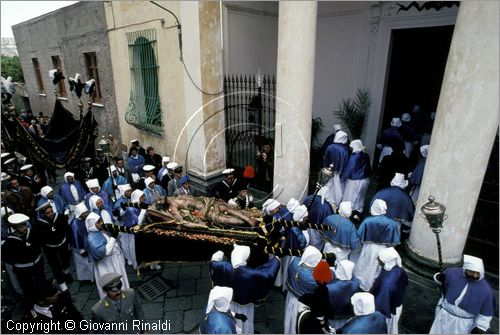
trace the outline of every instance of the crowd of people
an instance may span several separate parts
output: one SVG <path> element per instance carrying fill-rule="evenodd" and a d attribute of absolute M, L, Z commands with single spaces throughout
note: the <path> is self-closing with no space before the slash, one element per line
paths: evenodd
<path fill-rule="evenodd" d="M 380 137 L 381 157 L 378 172 L 378 190 L 369 202 L 366 198 L 372 172 L 369 158 L 360 139 L 349 140 L 347 134 L 338 125 L 323 147 L 323 167 L 333 168 L 332 178 L 315 194 L 308 195 L 301 201 L 291 198 L 285 205 L 272 198 L 262 203 L 261 214 L 283 222 L 290 221 L 317 224 L 319 229 L 285 226 L 280 231 L 279 248 L 296 252 L 280 257 L 272 255 L 257 264 L 251 262 L 253 250 L 247 246 L 236 245 L 229 256 L 218 250 L 210 260 L 210 277 L 214 286 L 210 292 L 204 317 L 200 321 L 200 332 L 205 333 L 254 333 L 254 306 L 264 300 L 274 286 L 286 291 L 284 333 L 397 333 L 408 277 L 397 251 L 404 237 L 408 236 L 429 147 L 425 133 L 421 133 L 408 113 L 394 119 Z M 35 170 L 34 164 L 21 164 L 15 152 L 2 152 L 2 161 L 2 260 L 13 288 L 26 301 L 28 321 L 54 319 L 82 319 L 79 311 L 74 308 L 68 286 L 74 279 L 70 273 L 70 264 L 74 263 L 77 280 L 95 282 L 101 298 L 92 309 L 95 322 L 143 320 L 145 316 L 127 277 L 126 266 L 139 270 L 133 234 L 108 232 L 103 229 L 105 223 L 131 227 L 147 223 L 147 207 L 167 204 L 172 215 L 182 221 L 189 215 L 181 214 L 181 210 L 199 211 L 191 199 L 199 194 L 190 187 L 190 179 L 180 164 L 156 153 L 154 147 L 143 148 L 137 139 L 131 141 L 130 150 L 124 153 L 118 142 L 109 134 L 110 151 L 107 155 L 98 147 L 95 157 L 85 157 L 77 169 L 66 171 L 60 184 Z M 480 259 L 465 255 L 463 268 L 446 269 L 434 277 L 443 286 L 443 296 L 436 309 L 436 317 L 431 331 L 437 333 L 463 333 L 488 330 L 495 306 L 492 290 L 484 279 L 484 268 Z M 245 175 L 239 176 L 233 168 L 223 170 L 223 180 L 204 192 L 217 199 L 218 211 L 213 219 L 240 226 L 257 227 L 256 221 L 236 211 L 256 208 Z M 54 278 L 46 281 L 44 258 L 52 270 Z M 269 181 L 271 172 L 266 169 L 257 174 Z M 147 264 L 152 271 L 161 270 L 160 264 Z M 266 164 L 268 148 L 260 156 Z M 414 160 L 417 146 L 420 159 Z M 208 207 L 206 217 L 211 217 Z"/>

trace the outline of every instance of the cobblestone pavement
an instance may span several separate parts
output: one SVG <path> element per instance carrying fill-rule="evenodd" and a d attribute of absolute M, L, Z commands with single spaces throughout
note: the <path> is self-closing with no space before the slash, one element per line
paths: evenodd
<path fill-rule="evenodd" d="M 208 262 L 191 262 L 189 263 L 164 263 L 161 271 L 153 271 L 147 270 L 139 277 L 131 267 L 127 266 L 129 280 L 132 288 L 136 288 L 156 276 L 160 276 L 172 286 L 165 294 L 151 301 L 142 298 L 142 305 L 148 322 L 168 320 L 171 328 L 163 333 L 198 333 L 198 327 L 208 298 L 208 294 L 212 286 L 209 276 Z M 430 280 L 409 272 L 409 286 L 406 292 L 400 324 L 399 333 L 428 333 L 433 320 L 435 306 L 440 296 L 440 289 Z M 276 288 L 271 291 L 265 303 L 255 307 L 255 333 L 282 333 L 285 296 L 280 289 Z M 91 319 L 91 308 L 99 299 L 95 283 L 74 281 L 69 287 L 75 305 L 81 312 L 85 319 Z M 12 290 L 7 286 L 6 273 L 2 272 L 2 306 L 12 306 L 12 310 L 2 313 L 2 324 L 9 319 L 18 320 L 24 315 L 24 302 L 14 295 Z M 497 304 L 496 315 L 492 322 L 490 333 L 498 333 L 498 306 Z M 495 290 L 496 297 L 498 305 L 498 291 Z M 51 273 L 47 271 L 47 277 L 50 278 Z"/>

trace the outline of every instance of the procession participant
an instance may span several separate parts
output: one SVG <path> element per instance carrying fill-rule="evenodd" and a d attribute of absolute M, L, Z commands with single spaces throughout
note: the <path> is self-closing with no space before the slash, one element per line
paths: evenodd
<path fill-rule="evenodd" d="M 236 197 L 232 198 L 228 201 L 228 204 L 236 206 L 240 209 L 249 209 L 255 207 L 253 201 L 253 197 L 251 194 L 247 183 L 242 181 L 242 182 L 237 183 L 236 187 L 237 193 L 238 193 Z"/>
<path fill-rule="evenodd" d="M 351 298 L 351 302 L 353 306 L 355 317 L 350 320 L 350 321 L 337 331 L 337 333 L 346 334 L 383 334 L 387 333 L 387 327 L 384 316 L 379 312 L 375 310 L 374 298 L 372 294 L 365 292 L 357 292 Z"/>
<path fill-rule="evenodd" d="M 352 207 L 350 202 L 346 201 L 341 201 L 338 214 L 333 214 L 327 217 L 324 224 L 332 227 L 332 229 L 327 231 L 323 231 L 322 234 L 325 240 L 324 252 L 335 254 L 337 263 L 348 259 L 355 262 L 359 256 L 362 245 L 354 225 L 349 219 L 352 213 Z"/>
<path fill-rule="evenodd" d="M 145 198 L 145 203 L 149 204 L 150 205 L 156 203 L 160 198 L 166 195 L 166 193 L 163 188 L 159 185 L 157 185 L 156 180 L 151 177 L 149 177 L 145 179 L 145 183 L 146 187 L 143 190 Z"/>
<path fill-rule="evenodd" d="M 238 193 L 236 188 L 238 180 L 234 175 L 234 168 L 228 168 L 222 171 L 222 175 L 224 176 L 224 180 L 221 181 L 215 185 L 213 192 L 214 192 L 214 196 L 227 202 L 232 198 L 236 197 Z"/>
<path fill-rule="evenodd" d="M 175 163 L 169 163 L 169 167 L 173 172 L 173 178 L 168 182 L 167 187 L 167 195 L 169 196 L 173 196 L 175 192 L 179 187 L 179 182 L 182 177 L 183 167 L 174 162 Z"/>
<path fill-rule="evenodd" d="M 33 304 L 35 299 L 36 289 L 36 284 L 45 281 L 45 273 L 44 262 L 41 253 L 42 240 L 36 229 L 28 228 L 30 217 L 20 213 L 16 213 L 9 216 L 8 221 L 13 233 L 7 237 L 2 247 L 2 260 L 11 265 L 22 289 L 24 298 L 28 304 Z"/>
<path fill-rule="evenodd" d="M 340 328 L 350 320 L 354 314 L 351 302 L 351 298 L 355 293 L 360 292 L 359 281 L 352 275 L 355 264 L 348 260 L 343 260 L 338 262 L 334 270 L 335 279 L 327 285 L 328 291 L 328 295 L 333 314 L 329 318 L 329 324 L 332 328 L 336 329 Z"/>
<path fill-rule="evenodd" d="M 392 186 L 380 190 L 375 194 L 373 199 L 380 199 L 385 201 L 387 205 L 387 210 L 386 215 L 402 224 L 401 229 L 404 237 L 409 235 L 412 222 L 415 212 L 415 206 L 410 196 L 405 190 L 408 184 L 408 182 L 403 174 L 399 173 L 396 173 L 390 184 Z"/>
<path fill-rule="evenodd" d="M 385 215 L 387 208 L 385 201 L 376 198 L 371 207 L 371 216 L 365 218 L 358 229 L 358 235 L 363 245 L 362 250 L 354 270 L 354 275 L 359 279 L 361 288 L 365 291 L 369 291 L 381 270 L 381 266 L 378 264 L 377 259 L 379 252 L 383 249 L 400 244 L 400 233 L 398 223 L 392 219 Z"/>
<path fill-rule="evenodd" d="M 3 245 L 7 239 L 9 235 L 13 234 L 13 230 L 9 226 L 8 217 L 15 213 L 9 208 L 5 206 L 0 209 L 1 217 L 1 244 Z M 15 275 L 12 264 L 4 263 L 5 269 L 7 273 L 10 283 L 15 292 L 20 296 L 22 296 L 23 292 L 16 275 Z"/>
<path fill-rule="evenodd" d="M 424 172 L 426 160 L 429 150 L 429 145 L 424 145 L 420 147 L 420 152 L 421 158 L 414 169 L 409 175 L 409 183 L 408 187 L 409 193 L 414 203 L 416 203 L 418 199 L 419 194 Z"/>
<path fill-rule="evenodd" d="M 130 141 L 131 145 L 131 147 L 129 150 L 129 156 L 131 155 L 132 149 L 135 149 L 139 155 L 141 155 L 144 159 L 146 156 L 146 152 L 144 148 L 140 146 L 139 140 L 138 139 L 134 139 Z"/>
<path fill-rule="evenodd" d="M 75 215 L 70 224 L 70 244 L 74 261 L 77 278 L 80 281 L 94 281 L 93 265 L 87 251 L 87 241 L 88 233 L 85 226 L 85 220 L 90 212 L 83 201 L 75 206 Z"/>
<path fill-rule="evenodd" d="M 193 195 L 190 185 L 190 180 L 188 175 L 184 175 L 186 176 L 181 177 L 178 183 L 180 186 L 174 193 L 173 195 L 175 196 L 182 195 Z"/>
<path fill-rule="evenodd" d="M 26 322 L 31 324 L 36 323 L 40 324 L 40 327 L 47 323 L 54 324 L 58 324 L 62 326 L 60 329 L 55 329 L 51 330 L 51 333 L 59 333 L 63 334 L 72 333 L 82 333 L 80 323 L 83 319 L 81 314 L 67 297 L 62 296 L 55 285 L 55 280 L 51 279 L 39 283 L 35 299 L 36 302 L 33 307 L 22 320 L 22 322 Z M 75 326 L 74 329 L 63 327 L 70 319 Z"/>
<path fill-rule="evenodd" d="M 70 211 L 69 210 L 69 206 L 59 194 L 54 193 L 53 188 L 49 186 L 45 186 L 41 188 L 40 193 L 41 196 L 37 203 L 37 206 L 41 206 L 43 204 L 47 202 L 51 204 L 53 211 L 59 214 L 68 216 Z"/>
<path fill-rule="evenodd" d="M 18 182 L 23 186 L 29 187 L 35 197 L 38 197 L 41 189 L 45 184 L 42 178 L 38 175 L 34 173 L 33 166 L 32 164 L 26 164 L 28 165 L 23 165 L 20 169 L 21 176 Z"/>
<path fill-rule="evenodd" d="M 141 204 L 146 204 L 145 195 L 143 191 L 139 190 L 136 190 L 131 193 L 131 203 L 134 204 L 140 205 Z M 141 208 L 136 211 L 135 212 L 137 216 L 137 224 L 140 225 L 144 223 L 146 219 L 146 215 L 147 213 L 146 209 Z M 161 266 L 158 264 L 153 263 L 149 265 L 149 266 L 151 270 L 160 270 Z M 135 250 L 135 246 L 134 248 L 134 254 L 130 256 L 132 256 L 132 264 L 136 269 L 137 265 Z M 135 243 L 135 238 L 131 242 Z"/>
<path fill-rule="evenodd" d="M 401 258 L 395 249 L 391 247 L 380 251 L 378 258 L 379 262 L 383 268 L 373 285 L 370 291 L 375 296 L 375 304 L 376 310 L 382 313 L 386 318 L 388 334 L 398 334 L 398 324 L 402 310 L 405 291 L 408 285 L 408 276 L 406 272 L 402 267 Z"/>
<path fill-rule="evenodd" d="M 112 165 L 109 170 L 107 174 L 111 173 L 111 175 L 106 180 L 103 185 L 103 190 L 108 194 L 109 198 L 113 203 L 120 197 L 120 193 L 117 186 L 127 184 L 127 182 L 126 178 L 118 174 L 118 172 L 116 166 Z"/>
<path fill-rule="evenodd" d="M 88 189 L 86 187 L 86 183 L 88 180 L 97 178 L 98 176 L 94 167 L 92 163 L 92 159 L 89 157 L 83 157 L 81 167 L 76 170 L 75 175 L 76 179 L 81 182 L 84 187 L 86 192 L 88 192 Z"/>
<path fill-rule="evenodd" d="M 139 215 L 142 210 L 131 206 L 124 206 L 128 202 L 132 200 L 130 198 L 133 191 L 129 184 L 119 186 L 121 196 L 115 204 L 113 213 L 118 219 L 119 225 L 126 227 L 133 227 L 139 223 Z M 128 265 L 136 269 L 137 267 L 135 248 L 135 235 L 133 234 L 119 232 L 118 238 L 122 247 L 123 253 Z"/>
<path fill-rule="evenodd" d="M 379 164 L 381 163 L 384 157 L 391 154 L 396 146 L 402 148 L 401 152 L 405 151 L 404 150 L 404 140 L 402 135 L 399 130 L 402 123 L 400 118 L 392 118 L 390 125 L 390 127 L 382 131 L 377 147 L 382 150 L 379 159 Z"/>
<path fill-rule="evenodd" d="M 74 179 L 74 173 L 70 172 L 66 172 L 64 175 L 64 183 L 60 186 L 59 193 L 69 206 L 70 210 L 70 218 L 72 218 L 72 212 L 74 212 L 74 208 L 79 202 L 84 201 L 85 193 L 84 189 L 79 181 Z"/>
<path fill-rule="evenodd" d="M 115 238 L 108 236 L 108 234 L 102 231 L 103 220 L 95 213 L 90 213 L 85 220 L 85 224 L 88 232 L 87 242 L 88 240 L 88 252 L 94 263 L 94 273 L 100 298 L 104 298 L 106 295 L 101 286 L 99 280 L 103 275 L 112 272 L 119 273 L 122 277 L 123 288 L 130 288 L 125 268 L 125 263 L 121 249 Z"/>
<path fill-rule="evenodd" d="M 94 213 L 98 214 L 102 219 L 104 224 L 114 224 L 114 219 L 111 212 L 104 206 L 104 203 L 100 197 L 96 195 L 93 196 L 89 198 L 89 210 Z"/>
<path fill-rule="evenodd" d="M 371 168 L 369 155 L 363 151 L 365 148 L 360 140 L 354 140 L 349 144 L 352 151 L 342 175 L 340 179 L 347 179 L 343 196 L 343 201 L 350 201 L 354 210 L 361 212 L 363 211 L 366 192 L 368 188 L 370 181 Z"/>
<path fill-rule="evenodd" d="M 269 293 L 278 274 L 280 263 L 277 257 L 270 255 L 269 261 L 259 266 L 253 268 L 246 265 L 251 252 L 250 247 L 237 245 L 235 244 L 231 256 L 231 261 L 223 260 L 223 254 L 220 250 L 214 254 L 210 263 L 210 276 L 214 285 L 232 287 L 234 294 L 230 307 L 233 312 L 243 314 L 247 317 L 247 321 L 236 320 L 236 329 L 238 334 L 254 334 L 254 305 L 264 299 Z"/>
<path fill-rule="evenodd" d="M 73 280 L 70 274 L 70 256 L 67 238 L 68 232 L 68 217 L 54 212 L 50 203 L 46 203 L 38 207 L 39 216 L 35 222 L 35 227 L 43 244 L 44 253 L 51 268 L 58 285 L 61 292 L 69 290 L 67 284 L 71 283 Z"/>
<path fill-rule="evenodd" d="M 346 144 L 348 140 L 348 136 L 344 131 L 340 130 L 335 135 L 334 143 L 328 146 L 324 156 L 322 166 L 327 169 L 333 163 L 333 177 L 326 183 L 325 187 L 328 191 L 327 198 L 332 200 L 337 205 L 342 201 L 345 184 L 346 179 L 341 177 L 348 161 L 350 153 L 349 148 Z"/>
<path fill-rule="evenodd" d="M 443 294 L 436 307 L 435 318 L 430 330 L 430 334 L 476 334 L 486 333 L 490 327 L 490 324 L 495 312 L 495 300 L 492 288 L 484 277 L 484 266 L 481 258 L 468 255 L 464 255 L 463 267 L 451 267 L 434 275 L 434 280 L 443 286 Z"/>
<path fill-rule="evenodd" d="M 233 289 L 228 287 L 215 286 L 210 292 L 204 316 L 200 323 L 199 330 L 200 334 L 236 334 L 236 321 L 230 309 L 230 305 L 233 297 Z"/>
<path fill-rule="evenodd" d="M 144 176 L 144 173 L 143 168 L 145 164 L 144 157 L 139 154 L 138 153 L 136 148 L 132 147 L 130 150 L 130 154 L 128 160 L 128 165 L 133 178 L 134 182 L 138 181 L 140 177 Z"/>
<path fill-rule="evenodd" d="M 86 182 L 87 185 L 89 189 L 89 192 L 85 195 L 84 199 L 86 206 L 92 210 L 91 205 L 89 199 L 93 196 L 99 196 L 103 202 L 105 207 L 108 211 L 110 214 L 111 212 L 112 204 L 110 198 L 108 194 L 105 190 L 101 189 L 98 179 L 91 179 Z"/>
<path fill-rule="evenodd" d="M 314 278 L 312 273 L 314 269 L 320 261 L 322 256 L 321 252 L 313 246 L 307 246 L 301 257 L 295 256 L 288 266 L 287 289 L 287 296 L 285 304 L 284 325 L 284 334 L 296 334 L 296 324 L 299 307 L 302 305 L 298 299 L 303 295 L 307 293 L 312 293 L 318 286 Z"/>
<path fill-rule="evenodd" d="M 163 156 L 162 159 L 162 164 L 160 169 L 158 173 L 157 174 L 157 180 L 161 183 L 164 176 L 168 175 L 169 171 L 168 167 L 167 166 L 170 162 L 170 157 L 166 156 Z"/>

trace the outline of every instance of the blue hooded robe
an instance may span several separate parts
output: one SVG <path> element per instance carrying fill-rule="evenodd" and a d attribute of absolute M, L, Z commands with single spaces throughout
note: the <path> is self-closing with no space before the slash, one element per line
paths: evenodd
<path fill-rule="evenodd" d="M 375 297 L 375 309 L 380 312 L 387 318 L 391 318 L 391 314 L 396 315 L 396 308 L 402 305 L 405 291 L 408 285 L 408 277 L 404 269 L 398 266 L 395 266 L 389 271 L 382 269 L 379 275 L 375 281 L 370 291 Z"/>
<path fill-rule="evenodd" d="M 387 210 L 386 215 L 391 218 L 399 220 L 404 220 L 410 222 L 412 221 L 415 213 L 415 206 L 412 199 L 406 191 L 397 186 L 392 186 L 380 190 L 375 194 L 370 204 L 370 208 L 371 207 L 375 199 L 380 199 L 385 201 L 387 205 Z"/>

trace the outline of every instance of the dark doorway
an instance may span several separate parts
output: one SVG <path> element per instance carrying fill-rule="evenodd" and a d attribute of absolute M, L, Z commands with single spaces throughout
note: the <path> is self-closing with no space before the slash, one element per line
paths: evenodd
<path fill-rule="evenodd" d="M 423 28 L 399 29 L 392 31 L 389 61 L 389 68 L 383 116 L 382 129 L 388 128 L 393 117 L 400 117 L 403 113 L 410 112 L 414 104 L 420 105 L 422 112 L 426 115 L 436 111 L 440 91 L 453 32 L 454 25 Z"/>

